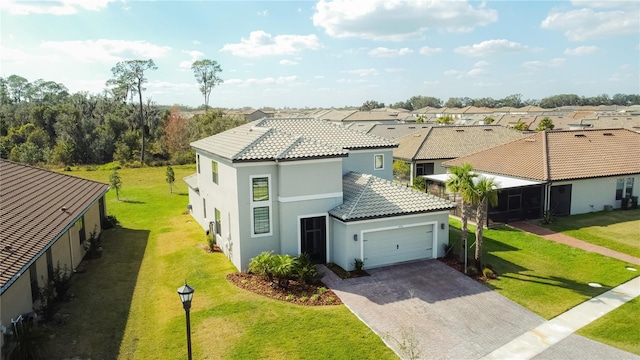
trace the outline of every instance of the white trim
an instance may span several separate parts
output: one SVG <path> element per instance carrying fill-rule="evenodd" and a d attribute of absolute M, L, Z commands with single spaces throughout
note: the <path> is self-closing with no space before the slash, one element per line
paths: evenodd
<path fill-rule="evenodd" d="M 300 225 L 301 219 L 305 218 L 320 217 L 325 217 L 325 237 L 326 247 L 325 245 L 326 250 L 325 259 L 327 263 L 330 262 L 330 252 L 329 229 L 329 223 L 330 219 L 328 212 L 323 212 L 325 213 L 320 213 L 300 215 L 297 216 L 297 232 L 298 254 L 302 254 L 301 245 L 301 229 Z"/>
<path fill-rule="evenodd" d="M 343 192 L 334 192 L 336 193 L 331 193 L 317 194 L 300 196 L 282 197 L 278 196 L 278 201 L 284 203 L 304 201 L 315 200 L 329 199 L 336 198 L 343 198 Z"/>
<path fill-rule="evenodd" d="M 367 149 L 360 149 L 356 148 L 347 150 L 350 152 L 363 153 L 380 153 L 380 151 L 384 151 L 387 150 L 391 151 L 394 149 L 390 147 L 389 148 L 385 147 L 386 148 Z"/>
<path fill-rule="evenodd" d="M 341 219 L 333 217 L 333 219 L 337 220 L 346 224 L 361 224 L 373 222 L 379 222 L 387 220 L 398 219 L 405 219 L 421 217 L 438 214 L 445 214 L 449 215 L 449 210 L 443 210 L 443 211 L 414 214 L 408 215 L 392 216 L 380 218 L 370 219 L 364 220 L 344 221 Z"/>
<path fill-rule="evenodd" d="M 390 226 L 372 229 L 362 230 L 360 232 L 360 258 L 364 260 L 364 237 L 365 233 L 393 230 L 397 229 L 414 227 L 432 225 L 432 258 L 437 258 L 438 252 L 438 221 L 430 221 L 428 222 L 417 223 L 411 224 Z"/>
<path fill-rule="evenodd" d="M 251 227 L 250 232 L 252 238 L 271 236 L 273 235 L 273 219 L 272 192 L 272 187 L 271 174 L 263 174 L 259 175 L 250 175 L 249 187 L 249 191 L 248 193 L 249 197 L 250 223 Z M 258 208 L 261 207 L 268 207 L 269 213 L 269 233 L 256 234 L 254 224 L 254 208 Z M 265 176 L 268 180 L 268 200 L 262 201 L 253 201 L 253 179 L 256 178 L 265 178 Z"/>
<path fill-rule="evenodd" d="M 248 167 L 259 166 L 274 166 L 277 164 L 273 161 L 269 161 L 265 160 L 266 161 L 246 162 L 231 162 L 232 166 L 236 168 Z"/>
<path fill-rule="evenodd" d="M 384 163 L 385 159 L 384 158 L 384 154 L 374 154 L 374 171 L 377 171 L 384 170 Z M 382 158 L 381 167 L 379 168 L 376 167 L 376 160 L 379 155 Z"/>

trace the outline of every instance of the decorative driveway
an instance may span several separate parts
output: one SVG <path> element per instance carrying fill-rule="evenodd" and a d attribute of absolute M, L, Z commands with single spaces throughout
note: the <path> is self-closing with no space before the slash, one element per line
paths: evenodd
<path fill-rule="evenodd" d="M 367 270 L 370 276 L 359 278 L 342 280 L 325 267 L 320 267 L 324 283 L 338 295 L 346 306 L 375 332 L 402 358 L 441 359 L 478 359 L 545 322 L 546 320 L 437 260 L 427 260 Z M 556 358 L 570 354 L 578 358 L 592 358 L 588 354 L 632 355 L 596 342 L 586 341 L 590 345 L 581 349 L 587 339 L 572 334 L 566 341 L 557 344 L 537 358 Z"/>

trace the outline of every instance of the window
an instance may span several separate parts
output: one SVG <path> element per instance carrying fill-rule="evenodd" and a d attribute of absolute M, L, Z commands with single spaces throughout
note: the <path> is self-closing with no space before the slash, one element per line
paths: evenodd
<path fill-rule="evenodd" d="M 250 204 L 252 232 L 252 236 L 267 236 L 272 235 L 271 212 L 272 203 L 270 189 L 270 175 L 258 175 L 250 177 Z"/>
<path fill-rule="evenodd" d="M 206 205 L 206 199 L 203 198 L 203 218 L 205 219 L 207 218 Z"/>
<path fill-rule="evenodd" d="M 384 155 L 382 154 L 376 154 L 374 157 L 374 167 L 376 170 L 380 170 L 384 168 Z"/>
<path fill-rule="evenodd" d="M 617 200 L 621 200 L 623 192 L 625 180 L 623 179 L 617 179 L 616 188 L 616 195 L 615 199 Z"/>
<path fill-rule="evenodd" d="M 434 163 L 422 163 L 420 164 L 416 164 L 416 176 L 426 175 L 430 175 L 434 174 Z"/>
<path fill-rule="evenodd" d="M 634 178 L 627 178 L 626 182 L 626 186 L 625 197 L 631 197 L 633 194 L 633 192 Z"/>
<path fill-rule="evenodd" d="M 215 212 L 215 232 L 216 234 L 221 236 L 221 214 L 220 212 L 216 207 Z"/>
<path fill-rule="evenodd" d="M 200 174 L 200 156 L 198 153 L 196 156 L 197 169 L 197 173 Z"/>
<path fill-rule="evenodd" d="M 269 211 L 269 207 L 257 207 L 253 209 L 254 229 L 254 234 L 265 234 L 270 232 L 270 224 Z"/>
<path fill-rule="evenodd" d="M 218 164 L 216 161 L 212 161 L 212 181 L 217 184 L 218 184 Z"/>
<path fill-rule="evenodd" d="M 86 239 L 86 235 L 84 225 L 84 216 L 81 216 L 76 223 L 76 227 L 77 225 L 79 229 L 79 238 L 80 244 L 83 244 L 84 243 Z"/>
<path fill-rule="evenodd" d="M 268 185 L 269 181 L 267 177 L 256 177 L 252 179 L 252 197 L 253 201 L 269 201 L 269 187 Z"/>
<path fill-rule="evenodd" d="M 38 299 L 39 295 L 39 289 L 38 285 L 37 272 L 36 265 L 34 262 L 29 268 L 30 278 L 31 292 L 32 298 L 32 302 L 34 302 Z"/>

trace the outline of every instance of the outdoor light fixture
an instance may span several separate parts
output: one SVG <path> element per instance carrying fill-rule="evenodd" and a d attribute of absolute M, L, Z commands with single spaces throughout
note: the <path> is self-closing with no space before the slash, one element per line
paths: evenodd
<path fill-rule="evenodd" d="M 356 234 L 353 235 L 353 240 L 356 241 L 358 240 L 358 235 Z"/>
<path fill-rule="evenodd" d="M 184 286 L 177 289 L 178 295 L 179 295 L 185 311 L 186 315 L 186 329 L 187 333 L 188 355 L 188 359 L 191 360 L 192 358 L 191 340 L 190 331 L 190 310 L 193 294 L 195 290 L 194 288 L 188 285 L 186 279 L 185 280 Z"/>
<path fill-rule="evenodd" d="M 440 226 L 443 231 L 445 228 L 445 224 L 443 223 L 441 223 L 441 226 Z"/>

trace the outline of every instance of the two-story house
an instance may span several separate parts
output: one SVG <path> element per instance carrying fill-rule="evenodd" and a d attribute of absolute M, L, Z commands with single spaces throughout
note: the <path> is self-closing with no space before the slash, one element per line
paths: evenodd
<path fill-rule="evenodd" d="M 205 230 L 212 231 L 218 244 L 238 269 L 246 269 L 251 259 L 263 251 L 295 255 L 307 252 L 316 263 L 334 262 L 346 269 L 353 269 L 354 258 L 363 259 L 367 268 L 426 258 L 433 258 L 443 255 L 443 245 L 448 243 L 448 212 L 456 204 L 392 183 L 393 150 L 397 145 L 394 141 L 362 133 L 328 121 L 297 118 L 278 119 L 266 118 L 191 143 L 196 153 L 197 173 L 184 179 L 188 183 L 191 214 Z"/>

